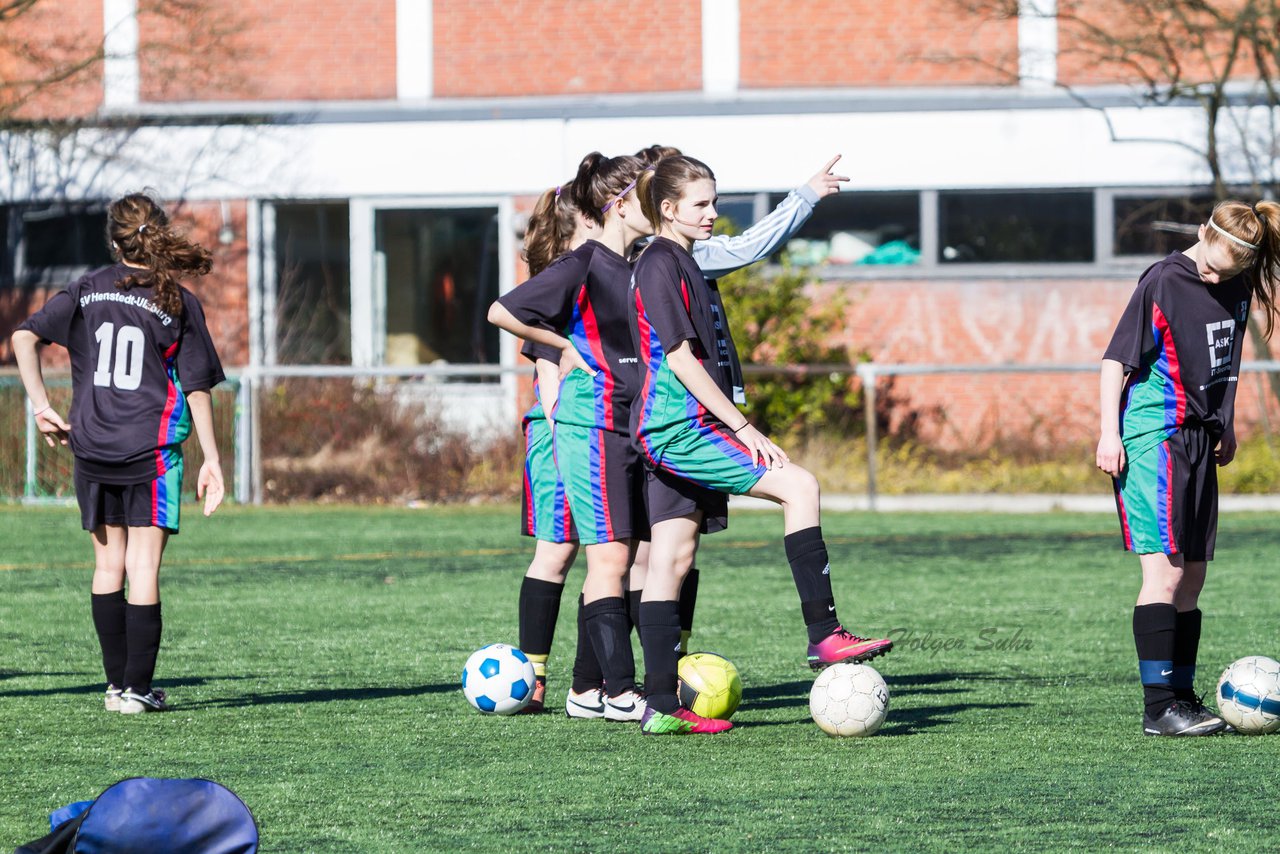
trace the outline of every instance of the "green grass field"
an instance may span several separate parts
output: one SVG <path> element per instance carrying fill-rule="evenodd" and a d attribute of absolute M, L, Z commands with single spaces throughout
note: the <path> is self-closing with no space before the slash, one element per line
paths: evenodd
<path fill-rule="evenodd" d="M 128 776 L 204 776 L 240 793 L 259 819 L 264 851 L 595 850 L 673 851 L 830 850 L 1279 849 L 1273 794 L 1280 738 L 1151 739 L 1140 736 L 1140 697 L 1130 625 L 1137 561 L 1121 552 L 1113 517 L 830 514 L 825 522 L 841 616 L 851 629 L 894 633 L 899 648 L 875 664 L 891 686 L 890 716 L 880 734 L 868 739 L 830 740 L 808 718 L 803 623 L 780 543 L 781 517 L 742 512 L 727 533 L 705 538 L 694 648 L 716 650 L 736 661 L 747 687 L 734 732 L 712 738 L 641 738 L 636 726 L 542 716 L 498 720 L 471 712 L 457 685 L 468 652 L 490 641 L 516 642 L 516 595 L 531 548 L 515 534 L 515 509 L 226 508 L 208 521 L 187 507 L 184 533 L 172 542 L 162 579 L 166 627 L 157 680 L 175 703 L 170 714 L 126 717 L 101 710 L 101 674 L 88 606 L 90 546 L 71 508 L 0 508 L 0 851 L 47 833 L 46 813 Z M 1224 665 L 1245 654 L 1279 654 L 1280 580 L 1274 570 L 1280 518 L 1239 514 L 1224 519 L 1206 596 L 1199 686 L 1209 691 Z M 562 700 L 574 643 L 572 596 L 566 595 L 552 661 L 551 702 Z"/>

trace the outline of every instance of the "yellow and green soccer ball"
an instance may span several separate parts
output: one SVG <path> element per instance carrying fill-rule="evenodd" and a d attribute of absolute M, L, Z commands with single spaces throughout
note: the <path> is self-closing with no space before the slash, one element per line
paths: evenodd
<path fill-rule="evenodd" d="M 737 668 L 727 659 L 712 653 L 700 652 L 681 657 L 678 667 L 680 704 L 687 709 L 703 717 L 728 720 L 738 708 L 742 697 L 742 683 Z"/>

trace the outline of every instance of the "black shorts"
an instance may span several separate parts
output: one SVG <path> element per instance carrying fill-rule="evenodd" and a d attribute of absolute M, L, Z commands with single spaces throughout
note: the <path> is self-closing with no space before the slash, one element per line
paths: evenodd
<path fill-rule="evenodd" d="M 91 479 L 77 468 L 74 477 L 75 490 L 82 517 L 82 527 L 90 532 L 102 525 L 129 527 L 161 527 L 176 535 L 179 528 L 179 499 L 182 481 L 182 460 L 180 452 L 175 459 L 169 459 L 167 471 L 150 481 L 132 484 L 105 483 Z"/>
<path fill-rule="evenodd" d="M 650 526 L 662 521 L 688 516 L 701 510 L 703 516 L 700 532 L 713 533 L 727 529 L 728 498 L 726 494 L 705 488 L 663 470 L 646 470 L 645 493 L 645 503 Z"/>

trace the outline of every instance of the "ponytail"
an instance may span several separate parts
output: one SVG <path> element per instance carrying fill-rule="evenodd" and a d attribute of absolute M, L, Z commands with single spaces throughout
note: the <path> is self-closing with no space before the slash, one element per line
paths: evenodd
<path fill-rule="evenodd" d="M 625 155 L 609 158 L 597 151 L 586 155 L 581 162 L 576 176 L 572 184 L 572 199 L 584 216 L 599 225 L 604 225 L 604 216 L 608 208 L 621 196 L 625 194 L 645 165 L 639 157 Z"/>
<path fill-rule="evenodd" d="M 522 255 L 528 266 L 530 275 L 536 275 L 568 249 L 577 225 L 578 209 L 569 196 L 569 187 L 559 186 L 542 192 L 529 218 L 524 240 Z"/>
<path fill-rule="evenodd" d="M 1261 201 L 1252 205 L 1237 201 L 1223 201 L 1215 206 L 1209 220 L 1210 229 L 1206 230 L 1206 240 L 1223 245 L 1234 262 L 1242 266 L 1256 304 L 1264 309 L 1263 334 L 1269 340 L 1275 325 L 1277 281 L 1280 277 L 1280 204 L 1269 201 Z"/>
<path fill-rule="evenodd" d="M 1252 209 L 1262 229 L 1257 241 L 1259 245 L 1251 282 L 1255 301 L 1265 309 L 1264 337 L 1269 339 L 1274 328 L 1275 321 L 1277 280 L 1280 276 L 1280 203 L 1267 201 L 1253 205 Z"/>
<path fill-rule="evenodd" d="M 108 209 L 107 238 L 113 254 L 125 262 L 143 267 L 120 281 L 117 286 L 124 291 L 136 286 L 153 287 L 152 300 L 159 309 L 173 316 L 181 315 L 182 307 L 179 277 L 207 275 L 212 269 L 212 254 L 200 245 L 191 242 L 181 233 L 172 228 L 167 215 L 158 203 L 145 194 L 133 193 L 112 202 Z"/>

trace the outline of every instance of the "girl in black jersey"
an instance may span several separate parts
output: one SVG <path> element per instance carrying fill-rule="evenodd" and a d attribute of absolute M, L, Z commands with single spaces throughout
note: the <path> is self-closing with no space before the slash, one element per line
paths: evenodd
<path fill-rule="evenodd" d="M 211 389 L 225 379 L 197 297 L 179 284 L 178 277 L 206 275 L 211 269 L 211 254 L 174 231 L 160 206 L 144 194 L 130 194 L 110 204 L 106 237 L 119 263 L 87 274 L 54 297 L 12 334 L 13 348 L 38 427 L 49 445 L 69 445 L 75 459 L 75 487 L 84 529 L 91 533 L 96 563 L 92 583 L 92 612 L 107 680 L 105 708 L 127 714 L 167 710 L 164 693 L 151 685 L 162 631 L 158 573 L 168 537 L 179 531 L 179 503 L 183 471 L 182 443 L 194 426 L 205 459 L 197 477 L 197 495 L 204 499 L 204 515 L 211 515 L 223 500 L 224 486 L 213 428 Z M 39 347 L 52 342 L 68 348 L 74 389 L 69 416 L 65 421 L 49 401 L 40 366 Z"/>
<path fill-rule="evenodd" d="M 819 489 L 813 474 L 793 464 L 779 447 L 750 425 L 735 406 L 734 391 L 741 386 L 741 376 L 718 289 L 693 262 L 690 251 L 695 242 L 709 238 L 716 218 L 715 177 L 703 163 L 688 157 L 668 157 L 643 174 L 637 187 L 645 213 L 659 233 L 635 265 L 630 308 L 641 374 L 639 395 L 632 405 L 632 433 L 647 464 L 657 476 L 647 483 L 651 530 L 650 564 L 639 615 L 646 670 L 647 706 L 640 729 L 647 734 L 717 733 L 731 728 L 730 722 L 703 718 L 679 707 L 676 696 L 680 626 L 677 601 L 682 583 L 690 567 L 703 517 L 726 494 L 751 494 L 783 505 L 785 544 L 809 636 L 808 662 L 816 670 L 839 661 L 862 661 L 891 650 L 891 640 L 861 638 L 844 630 L 837 617 L 820 520 Z M 685 495 L 697 496 L 698 509 L 674 517 L 654 511 L 656 507 Z"/>
<path fill-rule="evenodd" d="M 493 304 L 490 321 L 534 344 L 560 350 L 560 385 L 552 416 L 555 463 L 564 485 L 577 537 L 587 554 L 587 577 L 583 589 L 586 628 L 604 675 L 606 693 L 603 715 L 607 720 L 638 721 L 644 704 L 636 689 L 623 587 L 636 538 L 646 533 L 638 486 L 642 471 L 629 437 L 630 407 L 636 374 L 627 321 L 627 297 L 631 270 L 625 256 L 634 240 L 651 232 L 634 196 L 635 179 L 643 164 L 635 157 L 608 158 L 596 152 L 584 158 L 572 188 L 578 210 L 598 212 L 599 233 Z"/>
<path fill-rule="evenodd" d="M 1216 467 L 1230 463 L 1237 448 L 1233 422 L 1235 391 L 1251 304 L 1264 310 L 1266 335 L 1270 336 L 1275 314 L 1275 288 L 1280 269 L 1280 205 L 1270 202 L 1250 204 L 1228 201 L 1216 205 L 1193 247 L 1158 261 L 1143 274 L 1104 355 L 1100 380 L 1101 425 L 1096 466 L 1113 477 L 1124 546 L 1139 556 L 1142 578 L 1132 621 L 1144 699 L 1143 732 L 1148 735 L 1200 736 L 1224 730 L 1226 723 L 1203 705 L 1193 686 L 1202 619 L 1198 599 L 1215 546 L 1217 519 Z"/>

